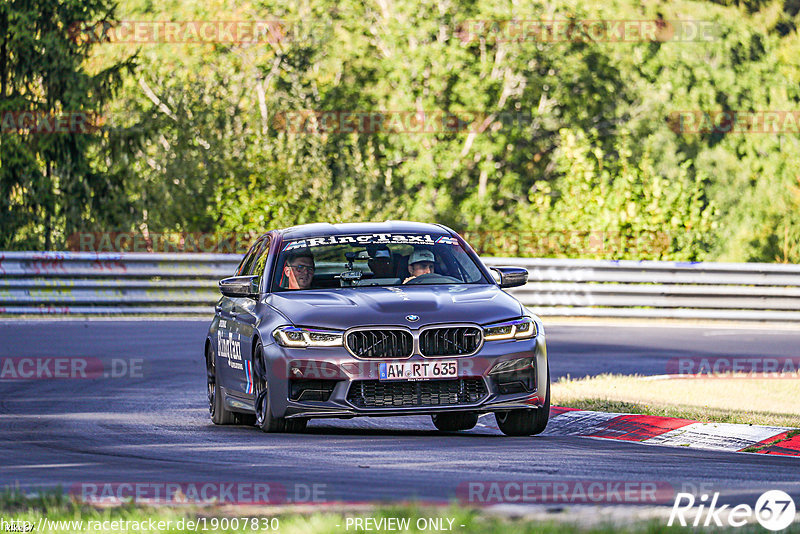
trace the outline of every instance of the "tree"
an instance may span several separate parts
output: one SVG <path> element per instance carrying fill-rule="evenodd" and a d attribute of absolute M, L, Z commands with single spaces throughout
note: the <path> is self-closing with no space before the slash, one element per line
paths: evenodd
<path fill-rule="evenodd" d="M 66 236 L 92 221 L 100 225 L 125 207 L 124 183 L 125 175 L 108 168 L 98 169 L 97 162 L 105 160 L 128 141 L 98 128 L 106 103 L 112 98 L 124 72 L 133 66 L 132 58 L 94 73 L 87 72 L 84 63 L 96 43 L 75 33 L 76 23 L 104 23 L 112 20 L 114 4 L 108 0 L 11 0 L 0 3 L 0 110 L 3 122 L 3 132 L 0 141 L 0 248 L 52 249 L 63 246 Z"/>

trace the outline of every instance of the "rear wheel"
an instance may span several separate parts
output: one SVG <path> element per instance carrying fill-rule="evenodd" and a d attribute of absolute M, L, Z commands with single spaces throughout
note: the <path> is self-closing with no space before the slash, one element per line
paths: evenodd
<path fill-rule="evenodd" d="M 213 423 L 219 425 L 236 424 L 236 414 L 226 409 L 222 392 L 217 382 L 215 359 L 214 352 L 209 344 L 206 350 L 207 384 L 208 399 L 210 416 Z"/>
<path fill-rule="evenodd" d="M 462 412 L 458 413 L 448 413 L 434 414 L 431 416 L 434 426 L 441 431 L 458 431 L 471 429 L 477 424 L 478 418 L 478 414 L 473 412 Z"/>
<path fill-rule="evenodd" d="M 547 384 L 545 402 L 542 406 L 536 409 L 527 409 L 511 410 L 503 412 L 496 412 L 495 416 L 499 429 L 505 434 L 511 436 L 522 436 L 535 435 L 544 431 L 549 421 L 550 403 L 550 378 L 549 365 L 548 363 Z"/>

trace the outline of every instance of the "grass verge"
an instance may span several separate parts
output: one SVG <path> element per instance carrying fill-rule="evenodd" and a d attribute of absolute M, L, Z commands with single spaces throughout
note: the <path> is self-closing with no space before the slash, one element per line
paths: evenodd
<path fill-rule="evenodd" d="M 375 533 L 389 532 L 428 533 L 446 531 L 461 534 L 557 534 L 565 532 L 583 532 L 600 534 L 625 533 L 657 533 L 686 532 L 687 528 L 667 527 L 665 516 L 626 520 L 625 513 L 599 525 L 597 520 L 584 525 L 575 517 L 597 517 L 597 508 L 591 508 L 587 514 L 561 510 L 551 519 L 541 517 L 546 511 L 531 515 L 525 515 L 493 512 L 456 506 L 429 507 L 412 504 L 394 506 L 380 505 L 352 510 L 322 511 L 315 510 L 295 511 L 275 507 L 257 510 L 252 507 L 212 506 L 195 507 L 185 506 L 169 506 L 151 507 L 131 504 L 99 508 L 76 502 L 62 494 L 51 492 L 42 496 L 30 498 L 17 493 L 7 492 L 0 496 L 0 520 L 5 521 L 6 531 L 15 531 L 7 527 L 14 521 L 30 531 L 63 534 L 113 533 L 160 534 L 189 532 L 224 533 L 337 534 L 370 532 Z M 736 529 L 737 533 L 762 532 L 762 528 L 755 524 Z M 371 520 L 369 526 L 358 527 L 355 519 Z M 800 532 L 800 524 L 794 524 L 784 532 Z M 382 519 L 395 521 L 391 527 L 380 527 Z M 47 521 L 44 525 L 40 522 L 44 517 Z"/>
<path fill-rule="evenodd" d="M 554 405 L 597 411 L 634 413 L 682 418 L 708 422 L 771 425 L 800 428 L 800 381 L 795 380 L 732 378 L 711 378 L 653 379 L 649 377 L 607 374 L 579 379 L 563 378 L 552 384 L 551 397 Z"/>

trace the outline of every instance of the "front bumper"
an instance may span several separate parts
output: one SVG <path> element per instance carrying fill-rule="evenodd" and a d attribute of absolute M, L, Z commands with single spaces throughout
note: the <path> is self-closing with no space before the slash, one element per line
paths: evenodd
<path fill-rule="evenodd" d="M 536 408 L 544 404 L 549 387 L 545 335 L 541 332 L 536 338 L 525 340 L 507 340 L 486 342 L 477 354 L 461 357 L 425 358 L 417 354 L 404 361 L 458 360 L 458 378 L 417 381 L 379 381 L 379 366 L 384 360 L 361 360 L 355 358 L 343 348 L 285 348 L 273 343 L 264 347 L 270 383 L 270 398 L 274 416 L 290 418 L 347 418 L 359 416 L 382 416 L 415 415 L 463 411 L 488 412 Z M 530 367 L 502 377 L 491 372 L 499 362 L 526 359 L 531 361 Z"/>

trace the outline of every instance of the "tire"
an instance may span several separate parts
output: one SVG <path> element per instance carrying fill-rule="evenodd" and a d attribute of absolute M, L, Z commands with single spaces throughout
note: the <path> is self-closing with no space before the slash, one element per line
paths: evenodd
<path fill-rule="evenodd" d="M 210 344 L 206 350 L 207 384 L 207 388 L 210 418 L 213 423 L 217 425 L 226 425 L 235 424 L 237 420 L 236 414 L 227 410 L 224 404 L 224 397 L 216 381 L 216 371 L 215 356 Z"/>
<path fill-rule="evenodd" d="M 255 388 L 256 392 L 255 402 L 256 418 L 255 426 L 259 428 L 264 432 L 281 432 L 285 430 L 285 420 L 282 418 L 277 418 L 272 415 L 271 407 L 271 403 L 269 399 L 269 391 L 268 386 L 264 380 L 261 384 L 256 384 Z"/>
<path fill-rule="evenodd" d="M 263 344 L 259 341 L 255 348 L 253 356 L 253 369 L 259 371 L 259 376 L 254 378 L 254 392 L 255 426 L 268 433 L 287 432 L 301 432 L 305 430 L 308 419 L 292 419 L 288 420 L 281 417 L 276 417 L 272 414 L 272 410 L 269 391 L 269 385 L 266 377 L 262 376 L 260 371 L 267 368 L 263 365 Z"/>
<path fill-rule="evenodd" d="M 478 420 L 478 414 L 473 412 L 461 412 L 457 413 L 448 413 L 434 414 L 431 416 L 434 426 L 439 430 L 444 432 L 468 430 L 474 428 Z"/>
<path fill-rule="evenodd" d="M 539 434 L 544 431 L 549 421 L 550 403 L 550 378 L 549 365 L 548 363 L 547 384 L 547 388 L 544 405 L 536 409 L 527 409 L 511 410 L 503 412 L 496 412 L 495 417 L 499 428 L 503 434 L 510 436 L 526 436 Z"/>

